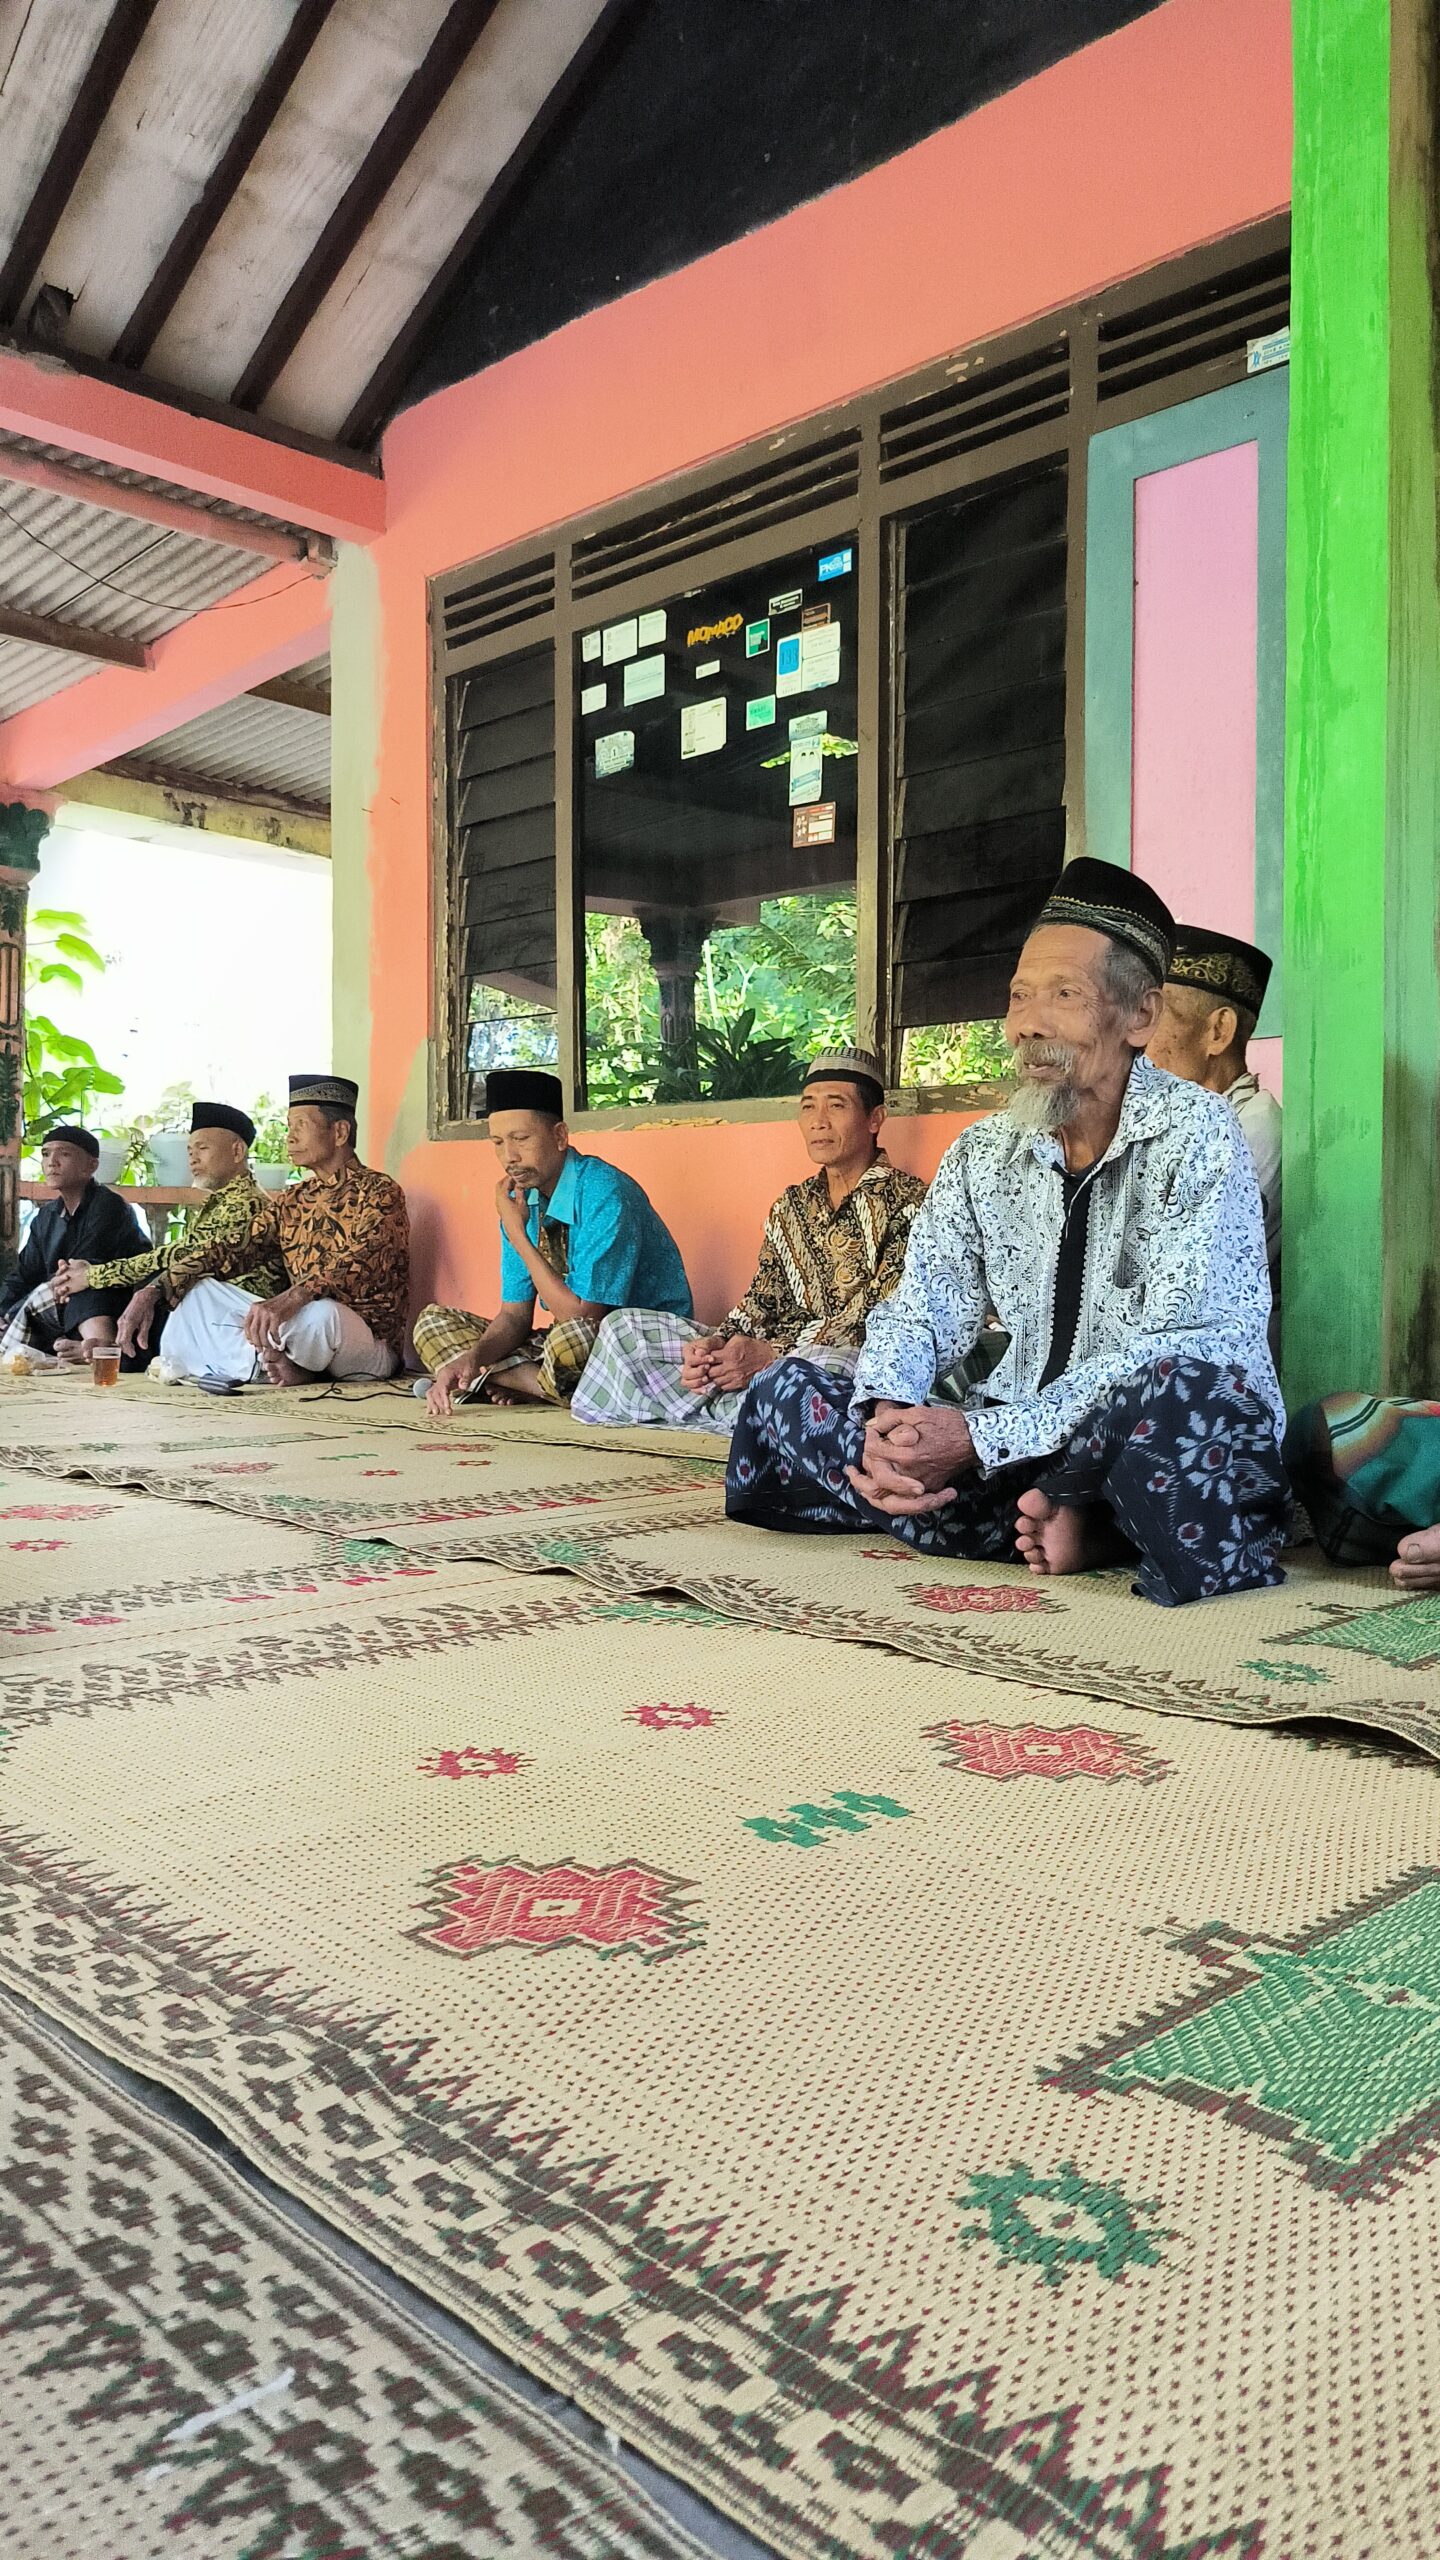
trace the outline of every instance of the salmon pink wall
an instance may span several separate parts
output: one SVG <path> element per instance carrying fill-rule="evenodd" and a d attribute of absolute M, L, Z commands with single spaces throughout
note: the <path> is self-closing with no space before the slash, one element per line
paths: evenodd
<path fill-rule="evenodd" d="M 1287 0 L 1168 0 L 1152 13 L 875 170 L 717 253 L 614 303 L 404 414 L 384 440 L 388 529 L 372 548 L 376 714 L 362 753 L 343 742 L 369 709 L 337 699 L 337 898 L 368 914 L 369 984 L 342 966 L 337 979 L 337 1058 L 366 1074 L 369 1154 L 405 1180 L 415 1219 L 417 1289 L 488 1308 L 495 1295 L 494 1166 L 484 1142 L 426 1138 L 426 1059 L 431 1003 L 427 579 L 818 411 L 1285 207 L 1290 176 L 1290 62 Z M 681 1241 L 704 1314 L 720 1310 L 748 1275 L 766 1205 L 804 1165 L 789 1120 L 708 1127 L 650 1125 L 580 1137 L 642 1180 Z M 890 1123 L 895 1159 L 927 1173 L 960 1120 L 923 1117 Z M 349 813 L 340 804 L 347 772 L 365 777 Z"/>

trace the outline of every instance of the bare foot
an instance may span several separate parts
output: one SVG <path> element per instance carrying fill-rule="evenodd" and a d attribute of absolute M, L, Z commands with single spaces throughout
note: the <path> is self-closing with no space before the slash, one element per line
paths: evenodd
<path fill-rule="evenodd" d="M 1015 1534 L 1022 1561 L 1033 1574 L 1066 1575 L 1114 1562 L 1126 1551 L 1109 1513 L 1101 1506 L 1076 1507 L 1058 1504 L 1035 1488 L 1020 1495 Z"/>
<path fill-rule="evenodd" d="M 267 1381 L 274 1386 L 294 1387 L 313 1382 L 315 1373 L 299 1367 L 277 1348 L 266 1348 L 261 1351 L 261 1360 Z"/>
<path fill-rule="evenodd" d="M 89 1355 L 85 1343 L 73 1337 L 60 1336 L 56 1341 L 54 1357 L 61 1366 L 81 1366 L 86 1364 Z"/>
<path fill-rule="evenodd" d="M 1397 1556 L 1388 1568 L 1392 1581 L 1406 1592 L 1440 1591 L 1440 1524 L 1408 1535 L 1400 1543 Z"/>
<path fill-rule="evenodd" d="M 490 1374 L 485 1384 L 488 1400 L 497 1405 L 518 1405 L 545 1401 L 538 1366 L 526 1361 Z"/>

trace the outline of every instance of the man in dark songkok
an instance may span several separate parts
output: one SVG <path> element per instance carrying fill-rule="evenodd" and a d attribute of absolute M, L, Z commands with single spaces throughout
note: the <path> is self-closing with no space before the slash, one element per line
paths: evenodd
<path fill-rule="evenodd" d="M 679 1250 L 640 1186 L 617 1168 L 576 1148 L 569 1139 L 559 1078 L 537 1069 L 491 1072 L 486 1082 L 486 1117 L 502 1171 L 495 1195 L 501 1231 L 500 1307 L 490 1319 L 448 1306 L 428 1305 L 414 1321 L 415 1351 L 432 1376 L 426 1402 L 433 1415 L 448 1415 L 455 1400 L 485 1393 L 498 1402 L 529 1401 L 569 1404 L 605 1316 L 621 1305 L 655 1308 L 688 1318 L 693 1308 Z M 536 1299 L 552 1319 L 547 1331 L 535 1329 Z"/>
<path fill-rule="evenodd" d="M 717 1329 L 651 1310 L 625 1306 L 606 1318 L 572 1406 L 578 1420 L 606 1424 L 661 1424 L 725 1434 L 732 1429 L 749 1381 L 783 1354 L 799 1351 L 828 1368 L 853 1370 L 871 1311 L 898 1283 L 911 1223 L 926 1190 L 922 1180 L 890 1164 L 879 1143 L 886 1110 L 882 1067 L 874 1055 L 849 1048 L 819 1055 L 805 1073 L 798 1109 L 799 1135 L 817 1170 L 785 1190 L 769 1211 L 757 1269 L 747 1291 Z"/>
<path fill-rule="evenodd" d="M 265 1197 L 267 1214 L 255 1233 L 211 1245 L 166 1329 L 164 1362 L 186 1376 L 296 1387 L 323 1375 L 336 1379 L 389 1377 L 402 1363 L 409 1285 L 409 1228 L 404 1192 L 390 1177 L 362 1163 L 356 1151 L 358 1087 L 352 1080 L 330 1074 L 303 1074 L 290 1077 L 287 1152 L 306 1179 Z M 261 1296 L 244 1286 L 241 1275 L 253 1269 L 257 1251 L 264 1262 L 278 1261 L 281 1286 Z"/>
<path fill-rule="evenodd" d="M 112 1345 L 129 1292 L 125 1287 L 90 1285 L 69 1290 L 61 1276 L 67 1266 L 134 1252 L 146 1241 L 134 1207 L 117 1192 L 95 1180 L 100 1144 L 86 1128 L 72 1124 L 51 1128 L 40 1147 L 41 1173 L 56 1198 L 38 1208 L 14 1265 L 0 1283 L 0 1359 L 20 1354 L 64 1363 L 85 1361 L 92 1345 Z"/>
<path fill-rule="evenodd" d="M 1236 1112 L 1259 1181 L 1264 1208 L 1267 1251 L 1274 1284 L 1280 1253 L 1282 1111 L 1249 1067 L 1248 1052 L 1272 972 L 1272 960 L 1255 946 L 1210 928 L 1177 924 L 1174 950 L 1162 994 L 1161 1017 L 1146 1053 L 1155 1066 L 1222 1095 Z"/>
<path fill-rule="evenodd" d="M 1159 1072 L 1142 1054 L 1155 1029 L 1175 931 L 1168 910 L 1145 882 L 1113 865 L 1083 858 L 1067 866 L 1023 947 L 1012 982 L 1006 1028 L 1019 1080 L 1008 1108 L 968 1127 L 947 1152 L 913 1225 L 900 1286 L 873 1313 L 853 1382 L 793 1358 L 763 1372 L 749 1389 L 732 1444 L 726 1491 L 730 1515 L 776 1530 L 889 1532 L 927 1553 L 1022 1565 L 1042 1576 L 1130 1557 L 1143 1594 L 1166 1605 L 1277 1583 L 1290 1506 L 1279 1446 L 1285 1419 L 1266 1336 L 1270 1299 L 1259 1188 L 1233 1111 L 1218 1096 Z M 993 1306 L 1010 1344 L 979 1386 L 960 1374 Z"/>
<path fill-rule="evenodd" d="M 226 1103 L 197 1102 L 193 1105 L 188 1150 L 191 1182 L 207 1196 L 188 1213 L 178 1240 L 90 1266 L 79 1260 L 61 1265 L 55 1285 L 62 1302 L 73 1290 L 123 1288 L 130 1293 L 118 1324 L 117 1337 L 123 1354 L 140 1360 L 157 1346 L 168 1315 L 192 1283 L 209 1269 L 208 1255 L 214 1247 L 249 1243 L 256 1255 L 252 1266 L 238 1275 L 235 1286 L 253 1297 L 269 1297 L 284 1286 L 285 1274 L 273 1241 L 273 1209 L 249 1168 L 249 1151 L 256 1125 L 246 1112 Z"/>

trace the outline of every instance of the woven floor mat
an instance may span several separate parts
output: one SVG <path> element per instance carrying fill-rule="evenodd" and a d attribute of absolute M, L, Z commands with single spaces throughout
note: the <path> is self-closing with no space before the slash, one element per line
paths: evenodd
<path fill-rule="evenodd" d="M 443 1547 L 448 1532 L 467 1522 L 542 1516 L 547 1524 L 642 1521 L 660 1510 L 672 1518 L 714 1503 L 722 1474 L 713 1459 L 652 1449 L 640 1434 L 578 1433 L 564 1415 L 512 1418 L 494 1408 L 432 1423 L 412 1396 L 389 1388 L 253 1391 L 225 1398 L 154 1386 L 143 1376 L 98 1395 L 85 1376 L 0 1380 L 0 1466 L 82 1477 L 338 1537 L 386 1536 L 398 1543 Z"/>
<path fill-rule="evenodd" d="M 1109 1708 L 908 1659 L 531 1581 L 529 1617 L 488 1642 L 425 1646 L 423 1586 L 353 1603 L 374 1634 L 363 1661 L 338 1664 L 303 1631 L 258 1669 L 241 1634 L 213 1641 L 188 1688 L 100 1695 L 109 1655 L 2 1677 L 0 1975 L 93 2042 L 190 2096 L 272 2176 L 783 2553 L 835 2560 L 1356 2560 L 1433 2560 L 1436 2485 L 1428 2414 L 1440 2341 L 1433 2269 L 1440 2246 L 1440 1775 L 1424 1757 L 1324 1733 L 1234 1731 Z"/>
<path fill-rule="evenodd" d="M 282 1627 L 353 1606 L 351 1595 L 414 1587 L 427 1599 L 485 1591 L 508 1581 L 502 1570 L 477 1560 L 448 1563 L 416 1559 L 389 1541 L 335 1538 L 118 1489 L 0 1468 L 0 1559 L 4 1565 L 0 1618 L 0 1650 L 10 1663 L 117 1643 L 149 1648 L 192 1646 L 211 1628 L 232 1626 L 239 1620 L 273 1638 Z"/>
<path fill-rule="evenodd" d="M 872 1644 L 954 1668 L 1092 1698 L 1240 1724 L 1329 1716 L 1392 1733 L 1440 1756 L 1440 1594 L 1400 1599 L 1384 1572 L 1337 1572 L 1308 1547 L 1292 1551 L 1280 1589 L 1169 1611 L 1136 1598 L 1127 1569 L 1040 1582 L 1016 1568 L 933 1561 L 884 1536 L 780 1537 L 726 1521 L 715 1464 L 592 1448 L 562 1416 L 484 1412 L 481 1431 L 467 1415 L 433 1426 L 405 1396 L 360 1403 L 267 1392 L 252 1404 L 125 1384 L 108 1397 L 104 1443 L 76 1437 L 96 1398 L 83 1381 L 0 1384 L 0 1461 L 11 1484 L 28 1469 L 88 1477 L 106 1487 L 140 1484 L 178 1504 L 236 1508 L 250 1517 L 401 1552 L 412 1565 L 491 1564 L 513 1573 L 564 1570 L 618 1599 L 675 1590 L 733 1619 L 828 1640 Z"/>
<path fill-rule="evenodd" d="M 655 2511 L 617 2469 L 421 2328 L 327 2251 L 305 2240 L 194 2138 L 135 2104 L 7 2001 L 0 2003 L 0 2179 L 5 2275 L 0 2301 L 0 2498 L 6 2560 L 247 2560 L 263 2553 L 438 2560 L 484 2549 L 559 2550 L 592 2560 L 698 2560 L 699 2546 Z"/>

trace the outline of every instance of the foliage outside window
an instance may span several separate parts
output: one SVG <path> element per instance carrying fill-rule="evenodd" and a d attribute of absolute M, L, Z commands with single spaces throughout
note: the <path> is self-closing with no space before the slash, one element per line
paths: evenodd
<path fill-rule="evenodd" d="M 821 1046 L 855 1037 L 856 729 L 856 547 L 852 540 L 792 554 L 651 610 L 583 631 L 576 639 L 578 857 L 585 904 L 585 1085 L 590 1106 L 734 1101 L 795 1093 L 807 1058 Z"/>

